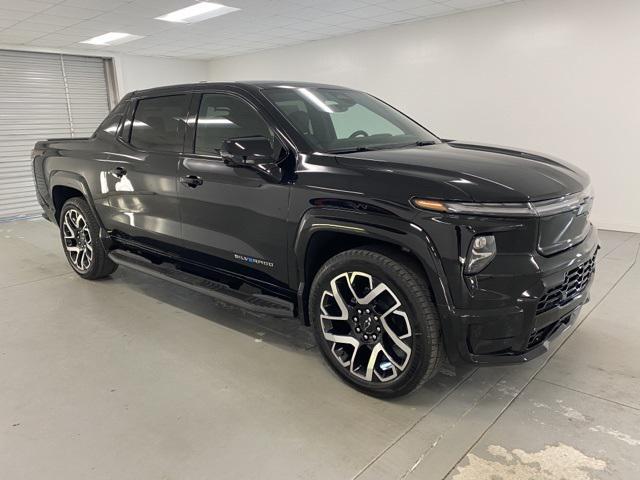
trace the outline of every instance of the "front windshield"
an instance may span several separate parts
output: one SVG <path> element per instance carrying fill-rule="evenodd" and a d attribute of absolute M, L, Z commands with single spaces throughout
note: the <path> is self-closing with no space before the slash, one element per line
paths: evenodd
<path fill-rule="evenodd" d="M 434 143 L 439 140 L 422 127 L 391 107 L 371 96 L 362 92 L 336 88 L 305 88 L 277 87 L 262 91 L 306 140 L 318 151 L 335 153 Z"/>

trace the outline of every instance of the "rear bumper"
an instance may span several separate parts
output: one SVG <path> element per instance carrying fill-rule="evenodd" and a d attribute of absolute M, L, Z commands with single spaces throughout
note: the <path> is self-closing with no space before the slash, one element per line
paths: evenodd
<path fill-rule="evenodd" d="M 595 258 L 598 248 L 597 232 L 594 227 L 587 237 L 581 244 L 555 256 L 547 258 L 534 254 L 528 263 L 536 267 L 519 271 L 509 271 L 502 275 L 476 280 L 474 286 L 482 291 L 504 292 L 502 304 L 509 304 L 498 308 L 484 308 L 450 309 L 445 313 L 446 319 L 445 343 L 450 360 L 454 364 L 469 363 L 480 365 L 522 363 L 544 354 L 552 342 L 576 320 L 582 306 L 589 301 L 589 291 L 595 274 Z M 523 265 L 516 261 L 512 264 Z"/>

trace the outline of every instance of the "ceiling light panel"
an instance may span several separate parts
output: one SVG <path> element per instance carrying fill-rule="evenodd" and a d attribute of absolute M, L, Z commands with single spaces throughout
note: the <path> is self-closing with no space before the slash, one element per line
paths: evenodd
<path fill-rule="evenodd" d="M 82 43 L 103 46 L 109 46 L 118 45 L 143 38 L 143 36 L 135 35 L 130 34 L 121 32 L 110 32 L 105 34 L 97 36 L 81 42 Z"/>
<path fill-rule="evenodd" d="M 193 23 L 241 10 L 237 8 L 211 2 L 199 2 L 191 6 L 180 9 L 158 17 L 156 19 L 170 22 L 183 23 Z"/>

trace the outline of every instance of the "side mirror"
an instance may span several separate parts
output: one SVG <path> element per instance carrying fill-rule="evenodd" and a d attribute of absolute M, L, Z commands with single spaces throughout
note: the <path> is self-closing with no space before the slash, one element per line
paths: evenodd
<path fill-rule="evenodd" d="M 232 165 L 238 165 L 255 166 L 275 163 L 274 152 L 274 148 L 266 137 L 260 136 L 247 137 L 231 138 L 223 141 L 220 151 L 220 154 L 225 162 Z"/>

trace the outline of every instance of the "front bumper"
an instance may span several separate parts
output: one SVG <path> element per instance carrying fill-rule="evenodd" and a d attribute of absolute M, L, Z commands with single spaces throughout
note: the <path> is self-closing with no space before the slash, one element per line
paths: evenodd
<path fill-rule="evenodd" d="M 594 227 L 582 243 L 562 253 L 549 257 L 533 254 L 520 258 L 513 256 L 502 264 L 504 268 L 500 274 L 482 275 L 467 280 L 471 297 L 476 297 L 465 309 L 450 308 L 442 312 L 445 344 L 450 361 L 455 364 L 468 363 L 483 365 L 525 362 L 543 354 L 549 349 L 549 344 L 574 322 L 581 308 L 589 299 L 589 291 L 594 278 L 596 253 L 599 247 L 596 228 Z M 501 305 L 496 308 L 483 308 L 491 303 L 486 301 L 487 292 L 494 297 L 502 296 L 497 303 Z"/>

